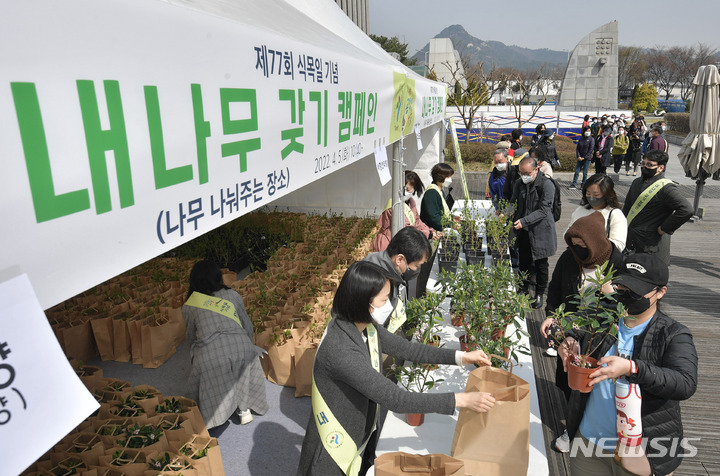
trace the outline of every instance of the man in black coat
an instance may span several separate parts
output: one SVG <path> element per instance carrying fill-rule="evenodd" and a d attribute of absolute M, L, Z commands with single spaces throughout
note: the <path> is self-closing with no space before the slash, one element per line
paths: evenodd
<path fill-rule="evenodd" d="M 664 178 L 664 174 L 668 159 L 668 153 L 658 150 L 648 151 L 643 160 L 641 171 L 642 176 L 634 180 L 631 185 L 624 203 L 623 212 L 628 217 L 628 231 L 626 248 L 637 252 L 656 253 L 668 266 L 670 262 L 670 237 L 675 231 L 692 217 L 693 209 L 689 202 L 681 195 L 674 182 Z"/>
<path fill-rule="evenodd" d="M 516 235 L 515 245 L 519 253 L 519 269 L 528 274 L 533 263 L 536 271 L 536 298 L 532 305 L 536 309 L 543 306 L 543 295 L 547 289 L 549 278 L 548 257 L 553 256 L 557 249 L 557 241 L 554 218 L 552 212 L 555 190 L 555 186 L 551 180 L 547 179 L 539 169 L 537 161 L 534 157 L 525 157 L 518 164 L 520 179 L 515 182 L 511 200 L 516 206 L 513 225 Z"/>
<path fill-rule="evenodd" d="M 690 398 L 696 392 L 698 359 L 692 336 L 688 328 L 659 311 L 658 302 L 666 295 L 669 276 L 668 268 L 657 256 L 646 254 L 636 254 L 627 256 L 614 281 L 617 300 L 625 306 L 629 317 L 620 320 L 616 337 L 608 336 L 591 356 L 599 359 L 600 367 L 590 375 L 593 390 L 588 394 L 573 390 L 568 404 L 567 431 L 576 449 L 591 446 L 593 454 L 586 456 L 582 450 L 571 452 L 572 474 L 599 474 L 603 468 L 610 474 L 618 474 L 612 468 L 618 469 L 612 453 L 617 435 L 614 379 L 621 378 L 639 387 L 641 396 L 641 423 L 644 455 L 630 458 L 618 458 L 620 466 L 635 465 L 632 473 L 665 475 L 674 471 L 681 463 L 683 454 L 691 448 L 683 448 L 683 430 L 679 401 Z M 569 333 L 558 351 L 567 370 L 569 350 L 589 352 L 589 338 L 582 330 Z"/>

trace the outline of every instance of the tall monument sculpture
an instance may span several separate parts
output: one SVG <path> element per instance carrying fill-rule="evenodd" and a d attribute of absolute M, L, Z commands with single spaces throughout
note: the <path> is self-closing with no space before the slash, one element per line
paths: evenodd
<path fill-rule="evenodd" d="M 618 105 L 618 21 L 613 21 L 594 30 L 578 43 L 570 56 L 563 80 L 558 106 L 559 110 L 572 110 L 617 109 Z"/>

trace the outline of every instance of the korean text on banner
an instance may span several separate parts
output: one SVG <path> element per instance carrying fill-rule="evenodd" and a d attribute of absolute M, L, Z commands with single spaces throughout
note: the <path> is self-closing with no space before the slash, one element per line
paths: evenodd
<path fill-rule="evenodd" d="M 60 346 L 36 297 L 27 275 L 23 274 L 0 284 L 0 399 L 4 403 L 0 407 L 0 453 L 3 474 L 18 474 L 35 461 L 90 414 L 100 406 L 72 369 Z"/>

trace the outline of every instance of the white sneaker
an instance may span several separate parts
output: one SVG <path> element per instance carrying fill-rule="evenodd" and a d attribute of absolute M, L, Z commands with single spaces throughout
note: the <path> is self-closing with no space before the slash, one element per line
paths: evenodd
<path fill-rule="evenodd" d="M 556 349 L 551 347 L 548 347 L 545 352 L 547 356 L 555 357 L 558 355 Z"/>
<path fill-rule="evenodd" d="M 555 447 L 559 452 L 564 453 L 568 453 L 570 450 L 570 441 L 569 436 L 566 429 L 563 434 L 555 440 Z"/>
<path fill-rule="evenodd" d="M 248 409 L 241 412 L 240 413 L 241 420 L 241 424 L 244 425 L 249 423 L 253 421 L 253 417 L 250 410 Z"/>

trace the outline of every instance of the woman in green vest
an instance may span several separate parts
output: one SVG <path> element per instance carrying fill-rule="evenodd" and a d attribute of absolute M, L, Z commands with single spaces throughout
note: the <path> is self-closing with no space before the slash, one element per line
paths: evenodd
<path fill-rule="evenodd" d="M 451 218 L 450 211 L 454 203 L 453 197 L 449 194 L 452 181 L 451 177 L 454 173 L 454 169 L 445 163 L 437 163 L 431 170 L 432 183 L 426 189 L 422 199 L 420 219 L 428 226 L 435 230 L 442 232 L 444 223 L 448 223 Z M 425 294 L 428 279 L 437 253 L 438 241 L 432 241 L 432 254 L 422 266 L 417 279 L 416 290 L 416 297 L 421 297 Z"/>
<path fill-rule="evenodd" d="M 254 344 L 253 325 L 246 311 L 241 296 L 224 284 L 221 270 L 215 263 L 204 260 L 195 264 L 190 274 L 188 298 L 182 309 L 187 331 L 187 338 L 190 343 L 191 370 L 188 382 L 190 397 L 196 400 L 205 423 L 208 429 L 224 424 L 236 412 L 244 425 L 253 420 L 251 410 L 260 416 L 268 410 L 265 389 L 265 381 Z"/>
<path fill-rule="evenodd" d="M 403 337 L 391 333 L 382 326 L 392 310 L 390 299 L 390 275 L 380 267 L 367 261 L 357 261 L 350 266 L 338 286 L 331 311 L 332 318 L 318 347 L 313 368 L 312 413 L 307 426 L 297 474 L 326 476 L 359 475 L 365 445 L 375 430 L 378 405 L 398 413 L 433 413 L 452 414 L 455 408 L 469 408 L 478 412 L 488 411 L 496 400 L 489 394 L 480 392 L 460 393 L 417 393 L 406 391 L 381 374 L 381 357 L 383 353 L 411 362 L 460 365 L 471 364 L 490 365 L 489 359 L 483 351 L 463 352 L 408 341 Z"/>

